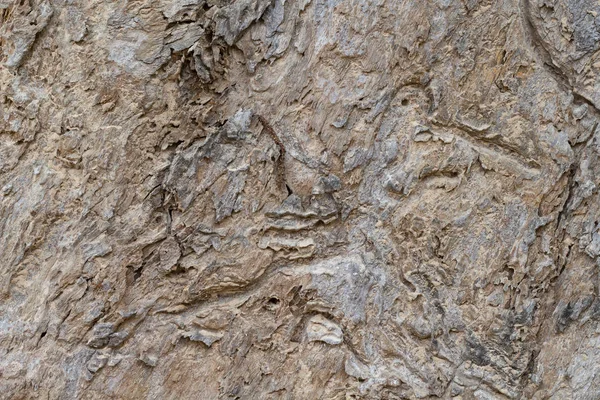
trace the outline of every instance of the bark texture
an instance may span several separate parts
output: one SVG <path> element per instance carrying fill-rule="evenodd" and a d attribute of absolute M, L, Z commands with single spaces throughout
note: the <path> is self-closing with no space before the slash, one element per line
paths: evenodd
<path fill-rule="evenodd" d="M 587 0 L 0 0 L 0 399 L 600 399 L 600 196 L 600 2 Z"/>

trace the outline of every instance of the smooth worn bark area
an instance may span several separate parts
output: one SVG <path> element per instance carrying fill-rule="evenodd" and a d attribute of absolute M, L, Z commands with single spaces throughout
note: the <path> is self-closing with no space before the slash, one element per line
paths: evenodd
<path fill-rule="evenodd" d="M 600 198 L 600 2 L 589 0 L 0 0 L 0 399 L 600 399 Z"/>

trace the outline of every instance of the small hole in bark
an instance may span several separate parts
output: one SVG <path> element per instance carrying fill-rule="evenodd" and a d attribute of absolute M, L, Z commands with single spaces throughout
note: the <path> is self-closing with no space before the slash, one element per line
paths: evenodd
<path fill-rule="evenodd" d="M 405 98 L 405 99 L 402 100 L 401 103 L 402 106 L 407 106 L 409 104 L 409 100 Z"/>
<path fill-rule="evenodd" d="M 269 304 L 276 305 L 280 303 L 280 300 L 274 297 L 273 297 L 268 300 Z"/>

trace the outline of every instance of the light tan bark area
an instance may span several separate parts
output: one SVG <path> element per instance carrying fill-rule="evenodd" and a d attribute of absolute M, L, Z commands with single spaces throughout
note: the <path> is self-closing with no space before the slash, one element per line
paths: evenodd
<path fill-rule="evenodd" d="M 0 0 L 0 399 L 600 399 L 600 312 L 598 262 L 600 251 L 600 2 L 587 0 Z"/>

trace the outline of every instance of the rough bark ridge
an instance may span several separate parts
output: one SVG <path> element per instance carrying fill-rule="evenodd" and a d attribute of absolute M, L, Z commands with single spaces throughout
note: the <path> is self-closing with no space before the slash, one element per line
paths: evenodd
<path fill-rule="evenodd" d="M 587 0 L 0 0 L 0 399 L 600 399 L 600 310 L 598 268 L 600 247 L 600 2 Z"/>

